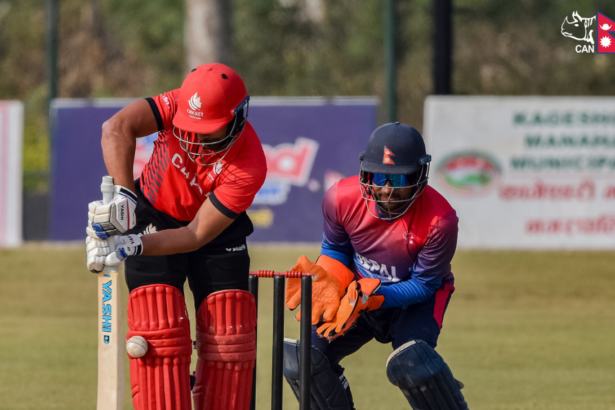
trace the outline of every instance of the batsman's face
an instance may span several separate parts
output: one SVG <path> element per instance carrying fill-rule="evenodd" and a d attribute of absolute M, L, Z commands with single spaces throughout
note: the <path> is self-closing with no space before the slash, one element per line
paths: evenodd
<path fill-rule="evenodd" d="M 400 188 L 393 188 L 393 187 L 389 180 L 385 185 L 381 187 L 373 186 L 373 195 L 378 201 L 382 201 L 378 205 L 388 212 L 395 212 L 407 205 L 407 201 L 412 197 L 415 189 L 414 187 Z"/>
<path fill-rule="evenodd" d="M 228 125 L 225 126 L 218 130 L 212 133 L 208 134 L 196 134 L 197 139 L 201 142 L 206 143 L 214 143 L 218 141 L 222 141 L 228 134 Z M 218 144 L 207 147 L 212 150 L 221 148 Z"/>

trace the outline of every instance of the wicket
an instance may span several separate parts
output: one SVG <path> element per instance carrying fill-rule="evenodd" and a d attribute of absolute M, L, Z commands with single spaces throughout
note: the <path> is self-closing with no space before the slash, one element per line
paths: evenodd
<path fill-rule="evenodd" d="M 273 334 L 272 367 L 272 410 L 282 410 L 283 390 L 283 351 L 284 329 L 285 278 L 301 278 L 301 298 L 300 349 L 300 410 L 310 410 L 311 384 L 311 321 L 312 279 L 310 274 L 296 271 L 281 272 L 267 271 L 260 270 L 255 272 L 250 272 L 249 283 L 249 290 L 255 297 L 258 312 L 258 296 L 259 278 L 274 278 Z M 255 410 L 256 384 L 256 364 L 254 370 L 252 393 L 251 410 Z M 307 304 L 302 301 L 309 301 Z"/>

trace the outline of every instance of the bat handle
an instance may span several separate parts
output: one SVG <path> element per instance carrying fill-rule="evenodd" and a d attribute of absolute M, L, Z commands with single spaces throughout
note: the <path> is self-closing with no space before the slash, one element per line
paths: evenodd
<path fill-rule="evenodd" d="M 102 176 L 101 190 L 103 197 L 103 203 L 105 204 L 109 203 L 112 199 L 114 194 L 114 182 L 113 177 L 109 176 Z M 109 245 L 112 250 L 115 250 L 115 237 L 109 237 L 108 240 Z M 117 268 L 113 267 L 105 267 L 104 272 L 117 272 Z"/>
<path fill-rule="evenodd" d="M 103 203 L 105 204 L 109 203 L 112 199 L 114 194 L 114 182 L 113 177 L 109 176 L 103 176 L 102 179 L 101 190 L 103 197 Z"/>

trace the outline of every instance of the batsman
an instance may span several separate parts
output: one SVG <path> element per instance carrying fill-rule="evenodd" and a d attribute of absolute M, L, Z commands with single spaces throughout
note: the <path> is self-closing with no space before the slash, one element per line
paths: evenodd
<path fill-rule="evenodd" d="M 137 337 L 146 342 L 145 354 L 136 357 L 129 355 L 133 405 L 136 410 L 159 409 L 192 410 L 190 365 L 192 346 L 189 321 L 183 292 L 186 279 L 194 297 L 196 312 L 196 345 L 198 356 L 193 391 L 194 409 L 213 409 L 248 410 L 249 406 L 256 349 L 255 340 L 256 310 L 254 298 L 247 290 L 250 260 L 245 238 L 254 231 L 246 211 L 266 178 L 266 159 L 260 142 L 248 119 L 249 98 L 244 82 L 234 70 L 222 64 L 204 64 L 192 70 L 179 89 L 131 103 L 103 124 L 102 147 L 106 168 L 116 184 L 114 198 L 108 205 L 98 201 L 90 202 L 87 232 L 87 267 L 94 272 L 102 271 L 105 266 L 116 266 L 125 260 L 125 276 L 130 293 L 128 305 L 129 340 Z M 136 139 L 158 132 L 152 155 L 138 180 L 132 181 Z M 109 236 L 115 236 L 115 249 L 109 249 Z"/>
<path fill-rule="evenodd" d="M 321 410 L 347 410 L 355 409 L 350 387 L 339 362 L 373 339 L 381 343 L 391 343 L 393 350 L 386 363 L 386 371 L 389 381 L 400 389 L 414 410 L 466 410 L 467 405 L 460 389 L 463 385 L 456 380 L 444 360 L 435 350 L 442 325 L 444 314 L 454 289 L 451 261 L 455 253 L 458 233 L 458 219 L 455 211 L 441 195 L 428 185 L 429 168 L 431 156 L 427 154 L 422 136 L 414 127 L 399 123 L 390 123 L 377 128 L 372 134 L 360 159 L 360 175 L 341 180 L 326 192 L 323 203 L 324 227 L 321 255 L 315 264 L 302 255 L 293 269 L 311 273 L 313 280 L 312 325 L 311 408 Z M 287 339 L 284 344 L 284 375 L 297 397 L 300 393 L 299 377 L 300 357 L 298 342 Z M 300 278 L 287 281 L 286 306 L 294 310 L 300 303 Z"/>

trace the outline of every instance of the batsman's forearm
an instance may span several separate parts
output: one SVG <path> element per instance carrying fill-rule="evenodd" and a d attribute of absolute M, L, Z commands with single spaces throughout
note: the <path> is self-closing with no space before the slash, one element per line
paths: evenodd
<path fill-rule="evenodd" d="M 141 238 L 143 245 L 143 251 L 142 255 L 153 256 L 169 255 L 194 251 L 204 245 L 194 232 L 188 227 L 165 230 L 157 233 L 143 236 Z"/>
<path fill-rule="evenodd" d="M 133 177 L 133 167 L 136 144 L 136 138 L 144 137 L 158 131 L 158 124 L 149 103 L 143 98 L 132 102 L 117 113 L 103 124 L 102 135 L 102 146 L 104 159 L 108 172 L 114 179 L 115 185 L 121 185 L 135 192 Z"/>
<path fill-rule="evenodd" d="M 143 251 L 142 255 L 148 255 L 152 256 L 161 255 L 169 255 L 194 251 L 204 246 L 215 238 L 231 224 L 234 220 L 224 215 L 213 205 L 211 201 L 207 200 L 202 205 L 194 220 L 187 226 L 181 228 L 165 230 L 154 234 L 145 235 L 141 238 L 143 245 Z"/>
<path fill-rule="evenodd" d="M 114 184 L 123 186 L 135 193 L 135 188 L 133 176 L 133 167 L 136 145 L 136 140 L 134 136 L 129 136 L 123 135 L 116 130 L 111 126 L 106 123 L 103 126 L 103 132 L 101 142 L 104 160 L 108 172 L 114 179 Z"/>

